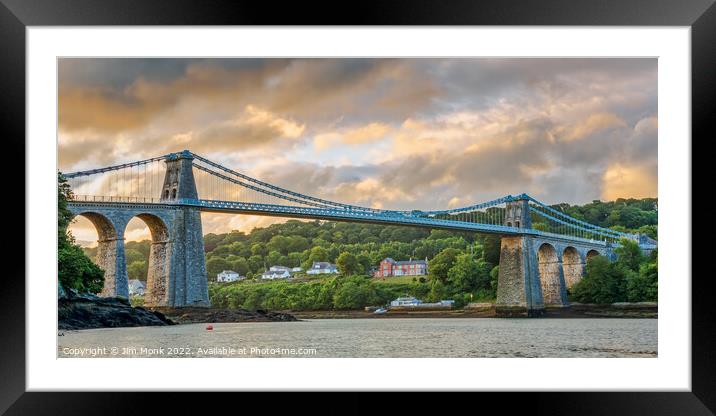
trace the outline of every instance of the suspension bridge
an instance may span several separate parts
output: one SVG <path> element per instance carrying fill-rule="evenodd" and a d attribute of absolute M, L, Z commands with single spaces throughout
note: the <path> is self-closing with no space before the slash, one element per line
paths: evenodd
<path fill-rule="evenodd" d="M 642 235 L 625 233 L 597 226 L 570 216 L 525 194 L 506 196 L 482 203 L 446 210 L 386 210 L 327 200 L 293 191 L 256 179 L 185 150 L 148 159 L 96 169 L 63 174 L 73 191 L 69 207 L 75 215 L 86 217 L 93 223 L 99 236 L 97 264 L 105 270 L 104 296 L 129 296 L 124 251 L 124 231 L 129 220 L 137 216 L 146 223 L 152 236 L 145 302 L 146 306 L 209 306 L 200 212 L 214 212 L 413 226 L 501 235 L 502 239 L 497 307 L 506 314 L 539 315 L 546 305 L 567 306 L 566 289 L 581 278 L 587 258 L 593 255 L 613 256 L 613 250 L 623 238 L 634 240 L 646 251 L 656 249 L 656 242 Z"/>

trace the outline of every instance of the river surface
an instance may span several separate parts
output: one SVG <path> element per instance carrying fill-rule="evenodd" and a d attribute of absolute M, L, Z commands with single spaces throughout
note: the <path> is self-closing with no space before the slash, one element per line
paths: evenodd
<path fill-rule="evenodd" d="M 379 318 L 375 319 L 313 319 L 297 322 L 215 323 L 211 331 L 206 329 L 207 324 L 192 324 L 158 327 L 112 328 L 75 331 L 62 331 L 58 339 L 58 357 L 344 357 L 620 357 L 657 357 L 657 319 L 510 319 L 488 318 Z"/>

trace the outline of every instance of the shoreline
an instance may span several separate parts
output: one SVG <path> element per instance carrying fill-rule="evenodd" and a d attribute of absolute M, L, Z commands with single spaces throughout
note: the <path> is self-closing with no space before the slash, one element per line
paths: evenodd
<path fill-rule="evenodd" d="M 494 304 L 488 307 L 441 310 L 390 310 L 384 314 L 376 314 L 362 310 L 330 310 L 296 311 L 290 310 L 280 311 L 292 315 L 299 319 L 363 319 L 368 318 L 372 319 L 395 318 L 493 318 L 514 319 L 519 317 L 506 318 L 497 315 Z M 593 318 L 597 319 L 604 318 L 637 319 L 658 319 L 658 305 L 643 303 L 631 303 L 604 305 L 574 303 L 566 307 L 547 307 L 544 314 L 538 318 Z"/>
<path fill-rule="evenodd" d="M 175 308 L 161 307 L 153 308 L 131 307 L 126 300 L 119 298 L 101 298 L 94 296 L 77 296 L 70 299 L 63 299 L 60 303 L 61 309 L 59 331 L 92 329 L 114 327 L 133 327 L 175 325 L 202 323 L 284 322 L 292 322 L 310 319 L 373 319 L 396 318 L 494 318 L 513 319 L 523 317 L 518 315 L 507 318 L 496 313 L 494 304 L 479 304 L 461 309 L 435 309 L 419 310 L 393 309 L 384 314 L 377 314 L 363 310 L 314 310 L 310 311 L 280 310 L 276 311 L 258 310 L 206 308 Z M 626 303 L 603 305 L 573 303 L 565 307 L 547 307 L 544 314 L 537 318 L 555 319 L 585 318 L 658 319 L 658 305 L 654 303 Z"/>

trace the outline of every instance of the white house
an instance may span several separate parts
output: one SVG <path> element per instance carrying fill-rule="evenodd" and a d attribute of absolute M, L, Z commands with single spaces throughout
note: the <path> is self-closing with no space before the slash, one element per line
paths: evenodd
<path fill-rule="evenodd" d="M 143 296 L 145 293 L 146 288 L 145 284 L 141 281 L 136 279 L 132 279 L 128 281 L 129 285 L 129 295 L 132 296 Z"/>
<path fill-rule="evenodd" d="M 232 282 L 240 280 L 244 278 L 246 277 L 244 277 L 239 275 L 238 273 L 231 270 L 225 270 L 218 274 L 217 275 L 217 282 Z"/>
<path fill-rule="evenodd" d="M 302 272 L 304 270 L 300 267 L 295 267 L 291 269 L 291 272 L 294 273 L 298 272 Z"/>
<path fill-rule="evenodd" d="M 305 273 L 313 275 L 318 274 L 323 274 L 338 273 L 338 269 L 337 269 L 336 265 L 328 262 L 313 262 L 313 264 L 309 270 Z"/>
<path fill-rule="evenodd" d="M 291 272 L 289 267 L 281 266 L 271 266 L 268 271 L 262 273 L 261 278 L 264 279 L 270 279 L 291 278 Z"/>

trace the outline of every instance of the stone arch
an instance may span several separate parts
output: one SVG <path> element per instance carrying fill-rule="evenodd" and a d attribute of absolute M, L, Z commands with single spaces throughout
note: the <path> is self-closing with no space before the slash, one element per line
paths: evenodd
<path fill-rule="evenodd" d="M 98 240 L 97 254 L 94 262 L 105 272 L 104 277 L 104 284 L 99 296 L 115 296 L 118 294 L 117 289 L 117 263 L 118 245 L 122 243 L 115 226 L 111 219 L 100 213 L 91 211 L 77 213 L 76 216 L 81 216 L 89 220 L 94 226 L 98 235 Z"/>
<path fill-rule="evenodd" d="M 569 289 L 582 278 L 583 274 L 584 268 L 580 254 L 575 247 L 569 246 L 565 248 L 562 257 L 562 266 L 566 287 Z"/>
<path fill-rule="evenodd" d="M 169 291 L 171 290 L 169 277 L 171 256 L 171 242 L 169 229 L 164 220 L 154 214 L 144 213 L 134 215 L 143 221 L 149 228 L 152 240 L 150 248 L 147 277 L 144 301 L 144 306 L 163 306 L 167 305 Z"/>
<path fill-rule="evenodd" d="M 560 269 L 560 262 L 555 247 L 548 243 L 543 243 L 539 248 L 537 253 L 538 265 L 538 269 L 544 305 L 562 305 Z"/>

